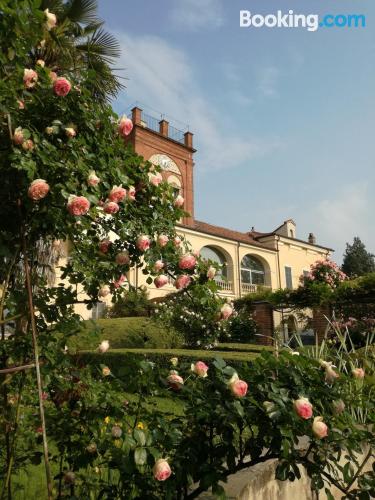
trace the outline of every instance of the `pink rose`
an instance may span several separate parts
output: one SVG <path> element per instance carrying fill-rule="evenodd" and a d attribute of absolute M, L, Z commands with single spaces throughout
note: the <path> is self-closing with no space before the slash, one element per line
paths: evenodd
<path fill-rule="evenodd" d="M 128 189 L 128 198 L 133 201 L 136 199 L 136 190 L 134 186 L 130 186 Z"/>
<path fill-rule="evenodd" d="M 316 418 L 315 416 L 312 426 L 312 430 L 314 434 L 318 439 L 321 439 L 328 436 L 328 429 L 327 425 L 323 422 L 323 417 L 319 416 L 317 416 Z"/>
<path fill-rule="evenodd" d="M 57 20 L 56 15 L 50 12 L 49 13 L 49 9 L 45 9 L 44 12 L 46 19 L 45 26 L 48 31 L 55 27 L 57 23 Z"/>
<path fill-rule="evenodd" d="M 23 100 L 17 100 L 18 105 L 18 109 L 22 110 L 25 109 L 25 104 Z"/>
<path fill-rule="evenodd" d="M 110 293 L 110 287 L 107 285 L 103 285 L 99 290 L 99 296 L 101 297 L 105 297 L 109 295 Z"/>
<path fill-rule="evenodd" d="M 164 264 L 162 260 L 158 260 L 154 263 L 153 267 L 153 271 L 155 272 L 159 272 L 162 269 L 164 268 Z"/>
<path fill-rule="evenodd" d="M 167 235 L 162 234 L 158 236 L 157 241 L 158 245 L 161 247 L 165 247 L 169 241 L 169 239 Z"/>
<path fill-rule="evenodd" d="M 313 412 L 313 408 L 312 405 L 307 398 L 302 397 L 297 400 L 294 401 L 294 408 L 298 416 L 299 416 L 304 419 L 308 419 L 312 417 Z"/>
<path fill-rule="evenodd" d="M 234 374 L 231 378 L 228 384 L 230 389 L 232 393 L 235 397 L 242 397 L 246 396 L 248 388 L 248 384 L 244 381 L 240 379 L 239 378 L 237 373 L 234 373 Z"/>
<path fill-rule="evenodd" d="M 109 347 L 109 342 L 108 340 L 104 340 L 99 344 L 98 349 L 98 350 L 100 353 L 104 353 L 108 351 Z"/>
<path fill-rule="evenodd" d="M 95 171 L 91 171 L 89 174 L 87 182 L 88 184 L 89 185 L 94 187 L 98 185 L 100 181 L 100 178 L 96 175 Z"/>
<path fill-rule="evenodd" d="M 227 303 L 222 306 L 220 311 L 221 313 L 221 317 L 223 320 L 227 320 L 233 313 L 233 309 L 230 305 L 230 304 Z"/>
<path fill-rule="evenodd" d="M 180 195 L 179 195 L 175 198 L 174 202 L 174 206 L 180 208 L 184 205 L 184 201 L 185 201 L 183 197 Z"/>
<path fill-rule="evenodd" d="M 54 81 L 53 88 L 53 89 L 56 95 L 60 97 L 64 97 L 69 93 L 71 89 L 71 85 L 69 81 L 65 78 L 63 77 L 59 77 Z"/>
<path fill-rule="evenodd" d="M 23 81 L 26 88 L 33 88 L 38 80 L 38 75 L 34 70 L 25 68 L 24 70 L 24 74 Z"/>
<path fill-rule="evenodd" d="M 363 379 L 365 376 L 365 372 L 363 368 L 356 368 L 352 370 L 352 372 L 353 376 L 358 379 Z"/>
<path fill-rule="evenodd" d="M 119 265 L 128 265 L 130 262 L 129 253 L 126 251 L 125 251 L 118 253 L 116 256 L 116 264 Z"/>
<path fill-rule="evenodd" d="M 339 378 L 339 373 L 338 373 L 333 369 L 331 365 L 330 365 L 325 368 L 325 380 L 328 384 L 332 384 L 335 380 L 335 379 Z"/>
<path fill-rule="evenodd" d="M 71 138 L 76 136 L 76 131 L 75 129 L 71 127 L 67 127 L 66 129 L 65 127 L 65 133 L 68 138 Z"/>
<path fill-rule="evenodd" d="M 83 196 L 79 196 L 71 195 L 68 200 L 67 207 L 68 210 L 71 215 L 78 216 L 84 215 L 88 212 L 90 208 L 90 204 L 89 200 L 85 197 Z"/>
<path fill-rule="evenodd" d="M 180 237 L 176 236 L 173 241 L 173 243 L 176 249 L 177 248 L 181 245 L 181 243 L 182 241 Z"/>
<path fill-rule="evenodd" d="M 155 174 L 150 172 L 148 173 L 149 181 L 152 185 L 157 186 L 163 181 L 162 175 L 159 172 Z"/>
<path fill-rule="evenodd" d="M 101 241 L 100 240 L 99 247 L 100 252 L 104 253 L 104 254 L 108 253 L 110 247 L 112 243 L 111 242 L 109 239 L 105 239 Z"/>
<path fill-rule="evenodd" d="M 183 289 L 187 287 L 191 282 L 191 277 L 188 275 L 179 275 L 176 279 L 174 285 L 176 289 Z"/>
<path fill-rule="evenodd" d="M 114 202 L 110 201 L 108 202 L 106 202 L 103 208 L 104 212 L 108 214 L 114 214 L 118 212 L 120 208 L 118 204 Z"/>
<path fill-rule="evenodd" d="M 122 137 L 126 137 L 131 133 L 133 128 L 133 124 L 132 120 L 128 118 L 124 115 L 120 120 L 119 122 L 118 131 L 119 133 Z"/>
<path fill-rule="evenodd" d="M 186 254 L 179 258 L 179 268 L 183 270 L 193 270 L 196 265 L 196 257 L 191 254 Z"/>
<path fill-rule="evenodd" d="M 181 389 L 184 384 L 184 381 L 182 377 L 178 375 L 177 371 L 172 370 L 167 378 L 167 381 L 169 385 L 173 390 L 177 391 Z"/>
<path fill-rule="evenodd" d="M 111 190 L 108 197 L 110 201 L 118 203 L 122 201 L 126 198 L 126 190 L 121 186 L 114 186 Z"/>
<path fill-rule="evenodd" d="M 48 193 L 50 189 L 50 188 L 46 181 L 42 179 L 35 179 L 31 184 L 28 190 L 28 196 L 34 201 L 38 201 L 44 198 Z"/>
<path fill-rule="evenodd" d="M 145 235 L 142 235 L 138 237 L 136 241 L 136 245 L 137 249 L 143 252 L 149 249 L 150 247 L 150 242 L 151 244 L 149 237 Z"/>
<path fill-rule="evenodd" d="M 167 460 L 161 458 L 157 460 L 153 468 L 153 474 L 155 479 L 159 481 L 164 481 L 169 478 L 172 472 Z"/>
<path fill-rule="evenodd" d="M 154 283 L 156 287 L 156 288 L 160 288 L 164 286 L 168 283 L 168 277 L 164 275 L 159 275 L 161 276 L 157 276 L 154 280 Z"/>
<path fill-rule="evenodd" d="M 14 132 L 13 137 L 13 142 L 17 145 L 21 145 L 24 141 L 23 129 L 21 127 L 17 127 Z"/>
<path fill-rule="evenodd" d="M 22 148 L 26 151 L 32 151 L 34 148 L 34 144 L 32 140 L 30 139 L 26 140 L 22 143 Z"/>
<path fill-rule="evenodd" d="M 207 373 L 209 368 L 203 361 L 199 361 L 194 364 L 191 365 L 191 371 L 193 372 L 197 375 L 202 378 L 204 378 L 208 376 Z"/>
<path fill-rule="evenodd" d="M 113 282 L 114 286 L 116 289 L 121 287 L 125 282 L 127 278 L 126 277 L 126 276 L 122 274 L 117 280 Z"/>

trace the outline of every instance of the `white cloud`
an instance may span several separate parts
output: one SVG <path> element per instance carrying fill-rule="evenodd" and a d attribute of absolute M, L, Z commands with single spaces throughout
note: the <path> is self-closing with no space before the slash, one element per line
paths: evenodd
<path fill-rule="evenodd" d="M 312 226 L 318 227 L 318 243 L 331 245 L 336 251 L 334 255 L 335 260 L 341 262 L 346 242 L 352 242 L 354 236 L 359 236 L 366 245 L 369 251 L 374 251 L 375 247 L 375 234 L 373 230 L 373 214 L 375 210 L 374 202 L 369 194 L 369 186 L 365 181 L 342 187 L 336 195 L 332 189 L 332 197 L 320 201 L 315 208 L 313 208 L 307 216 L 308 221 L 305 220 L 305 228 L 307 222 Z"/>
<path fill-rule="evenodd" d="M 197 83 L 192 65 L 183 51 L 168 44 L 159 37 L 149 36 L 130 37 L 123 34 L 117 35 L 123 48 L 123 59 L 118 66 L 126 67 L 126 75 L 129 79 L 127 83 L 127 91 L 119 98 L 124 110 L 133 102 L 137 100 L 189 124 L 191 130 L 195 135 L 195 142 L 199 148 L 199 166 L 207 170 L 227 168 L 234 168 L 240 164 L 249 161 L 256 156 L 262 155 L 274 150 L 278 145 L 277 140 L 269 143 L 246 136 L 243 132 L 236 133 L 235 118 L 229 115 L 223 116 L 206 101 L 204 93 Z M 229 132 L 229 124 L 234 127 L 234 132 Z"/>
<path fill-rule="evenodd" d="M 224 21 L 223 12 L 223 7 L 220 0 L 174 0 L 174 5 L 169 16 L 172 26 L 176 29 L 181 29 L 181 28 L 194 31 L 202 28 L 206 29 L 211 28 L 217 28 L 223 25 Z"/>
<path fill-rule="evenodd" d="M 261 69 L 258 74 L 258 90 L 266 97 L 274 97 L 278 95 L 277 86 L 278 81 L 279 77 L 279 71 L 276 67 L 272 66 L 268 66 Z"/>

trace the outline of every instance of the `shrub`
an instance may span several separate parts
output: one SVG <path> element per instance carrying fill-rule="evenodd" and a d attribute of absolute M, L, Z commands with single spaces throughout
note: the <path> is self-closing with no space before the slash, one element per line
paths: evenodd
<path fill-rule="evenodd" d="M 173 348 L 181 346 L 182 340 L 180 336 L 174 331 L 161 327 L 148 318 L 142 317 L 128 317 L 130 318 L 100 319 L 96 321 L 88 321 L 84 322 L 81 332 L 70 340 L 68 347 L 75 350 L 95 349 L 102 340 L 108 340 L 112 349 L 130 348 Z"/>
<path fill-rule="evenodd" d="M 253 318 L 249 314 L 245 312 L 240 312 L 240 313 L 229 318 L 224 338 L 226 340 L 229 342 L 240 343 L 247 343 L 254 342 L 256 337 L 255 336 L 258 330 L 257 325 Z"/>
<path fill-rule="evenodd" d="M 113 305 L 109 310 L 107 314 L 108 318 L 114 318 L 137 317 L 149 316 L 153 308 L 153 305 L 149 299 L 147 289 L 143 288 L 135 289 L 133 288 L 125 292 Z"/>

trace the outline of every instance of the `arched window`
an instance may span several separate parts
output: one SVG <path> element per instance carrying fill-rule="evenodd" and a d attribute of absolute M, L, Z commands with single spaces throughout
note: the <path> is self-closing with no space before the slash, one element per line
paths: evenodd
<path fill-rule="evenodd" d="M 265 272 L 264 267 L 260 260 L 250 255 L 246 255 L 242 260 L 241 265 L 241 277 L 242 283 L 246 284 L 265 285 Z"/>
<path fill-rule="evenodd" d="M 227 279 L 227 272 L 228 272 L 226 259 L 222 252 L 221 252 L 215 248 L 208 246 L 206 246 L 201 249 L 200 254 L 203 259 L 212 261 L 219 264 L 220 268 L 217 273 L 214 279 L 219 280 Z"/>

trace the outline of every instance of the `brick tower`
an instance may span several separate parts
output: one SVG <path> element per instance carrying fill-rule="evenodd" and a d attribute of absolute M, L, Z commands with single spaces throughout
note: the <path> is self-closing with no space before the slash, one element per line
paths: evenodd
<path fill-rule="evenodd" d="M 194 164 L 193 155 L 196 150 L 193 147 L 193 134 L 190 132 L 184 132 L 172 126 L 164 119 L 160 120 L 144 113 L 141 108 L 135 107 L 132 110 L 132 119 L 134 126 L 133 130 L 127 140 L 127 142 L 132 144 L 136 153 L 142 156 L 147 160 L 162 167 L 162 174 L 164 179 L 176 188 L 185 200 L 184 209 L 191 215 L 183 218 L 182 223 L 189 226 L 193 224 L 194 218 L 194 203 L 193 170 Z"/>

